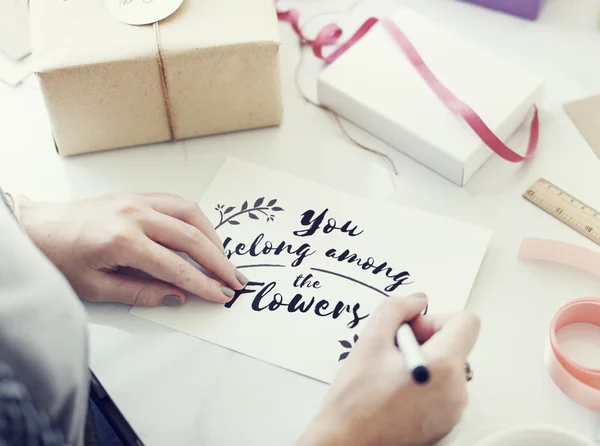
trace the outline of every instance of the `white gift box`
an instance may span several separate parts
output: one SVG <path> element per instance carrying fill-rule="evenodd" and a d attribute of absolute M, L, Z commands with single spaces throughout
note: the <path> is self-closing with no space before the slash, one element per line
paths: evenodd
<path fill-rule="evenodd" d="M 384 27 L 379 22 L 364 37 L 321 73 L 318 84 L 318 100 L 325 106 L 458 185 L 464 186 L 473 175 L 493 154 L 462 118 L 449 110 L 425 82 Z M 446 29 L 439 24 L 409 9 L 401 8 L 391 18 L 404 32 L 436 77 L 451 91 L 474 110 L 500 139 L 506 141 L 523 122 L 543 93 L 543 83 L 540 79 L 474 43 Z M 523 147 L 516 151 L 525 152 Z"/>

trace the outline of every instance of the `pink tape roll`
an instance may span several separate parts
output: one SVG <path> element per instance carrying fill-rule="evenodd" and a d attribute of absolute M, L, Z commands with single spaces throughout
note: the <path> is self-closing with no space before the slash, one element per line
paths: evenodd
<path fill-rule="evenodd" d="M 545 360 L 550 376 L 558 387 L 570 398 L 585 407 L 600 412 L 600 369 L 583 366 L 571 360 L 563 353 L 557 340 L 557 332 L 565 326 L 575 323 L 588 323 L 600 326 L 600 297 L 588 297 L 574 300 L 566 304 L 558 310 L 550 325 L 549 341 L 546 349 Z M 600 277 L 600 253 L 578 246 L 563 242 L 544 239 L 527 238 L 523 241 L 519 254 L 519 258 L 551 261 L 583 270 Z"/>
<path fill-rule="evenodd" d="M 587 368 L 574 362 L 563 354 L 557 341 L 556 334 L 561 328 L 573 323 L 588 323 L 600 325 L 600 298 L 582 298 L 570 302 L 561 308 L 555 316 L 551 324 L 550 337 L 545 359 L 551 377 L 558 387 L 569 397 L 583 406 L 596 411 L 600 411 L 600 369 Z"/>

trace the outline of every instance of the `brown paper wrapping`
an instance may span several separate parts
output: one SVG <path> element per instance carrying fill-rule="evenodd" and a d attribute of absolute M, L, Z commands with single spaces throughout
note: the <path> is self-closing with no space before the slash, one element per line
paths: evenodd
<path fill-rule="evenodd" d="M 564 106 L 568 114 L 575 125 L 583 136 L 594 153 L 600 158 L 600 94 L 594 96 L 568 103 Z"/>
<path fill-rule="evenodd" d="M 134 26 L 121 23 L 108 12 L 102 0 L 36 0 L 31 2 L 32 42 L 36 72 L 49 116 L 56 145 L 60 154 L 64 156 L 171 140 L 168 115 L 158 58 L 158 39 L 161 48 L 172 127 L 176 139 L 277 125 L 281 123 L 282 109 L 279 63 L 279 34 L 275 8 L 273 0 L 185 0 L 179 10 L 159 23 L 159 40 L 153 25 Z"/>

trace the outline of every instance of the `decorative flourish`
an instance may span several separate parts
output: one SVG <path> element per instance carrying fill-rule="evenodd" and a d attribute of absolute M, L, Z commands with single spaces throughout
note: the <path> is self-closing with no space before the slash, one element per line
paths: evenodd
<path fill-rule="evenodd" d="M 349 349 L 351 350 L 356 343 L 358 341 L 359 337 L 356 333 L 353 338 L 353 342 L 342 340 L 338 341 L 344 348 Z M 338 360 L 338 362 L 339 362 L 347 358 L 350 353 L 350 351 L 349 351 L 341 353 Z"/>
<path fill-rule="evenodd" d="M 214 209 L 220 213 L 220 223 L 214 228 L 217 229 L 226 223 L 232 225 L 238 225 L 241 223 L 236 218 L 244 214 L 246 214 L 251 220 L 260 220 L 259 214 L 263 214 L 266 218 L 266 222 L 274 221 L 275 215 L 271 212 L 277 212 L 284 211 L 284 209 L 274 205 L 277 203 L 277 199 L 273 199 L 264 204 L 266 198 L 262 197 L 257 199 L 252 207 L 250 207 L 248 201 L 244 201 L 238 212 L 233 213 L 237 208 L 234 206 L 225 207 L 227 206 L 219 204 Z"/>
<path fill-rule="evenodd" d="M 331 271 L 319 268 L 314 267 L 310 267 L 311 270 L 329 274 L 346 279 L 358 284 L 362 285 L 386 297 L 389 297 L 389 294 L 374 287 L 358 280 L 352 277 Z"/>

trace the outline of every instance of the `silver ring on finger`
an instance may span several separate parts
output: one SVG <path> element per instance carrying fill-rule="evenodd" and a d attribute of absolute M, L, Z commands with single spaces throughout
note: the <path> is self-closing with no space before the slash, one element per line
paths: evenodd
<path fill-rule="evenodd" d="M 467 382 L 471 381 L 473 378 L 473 371 L 468 361 L 465 361 L 464 366 L 465 373 Z"/>

